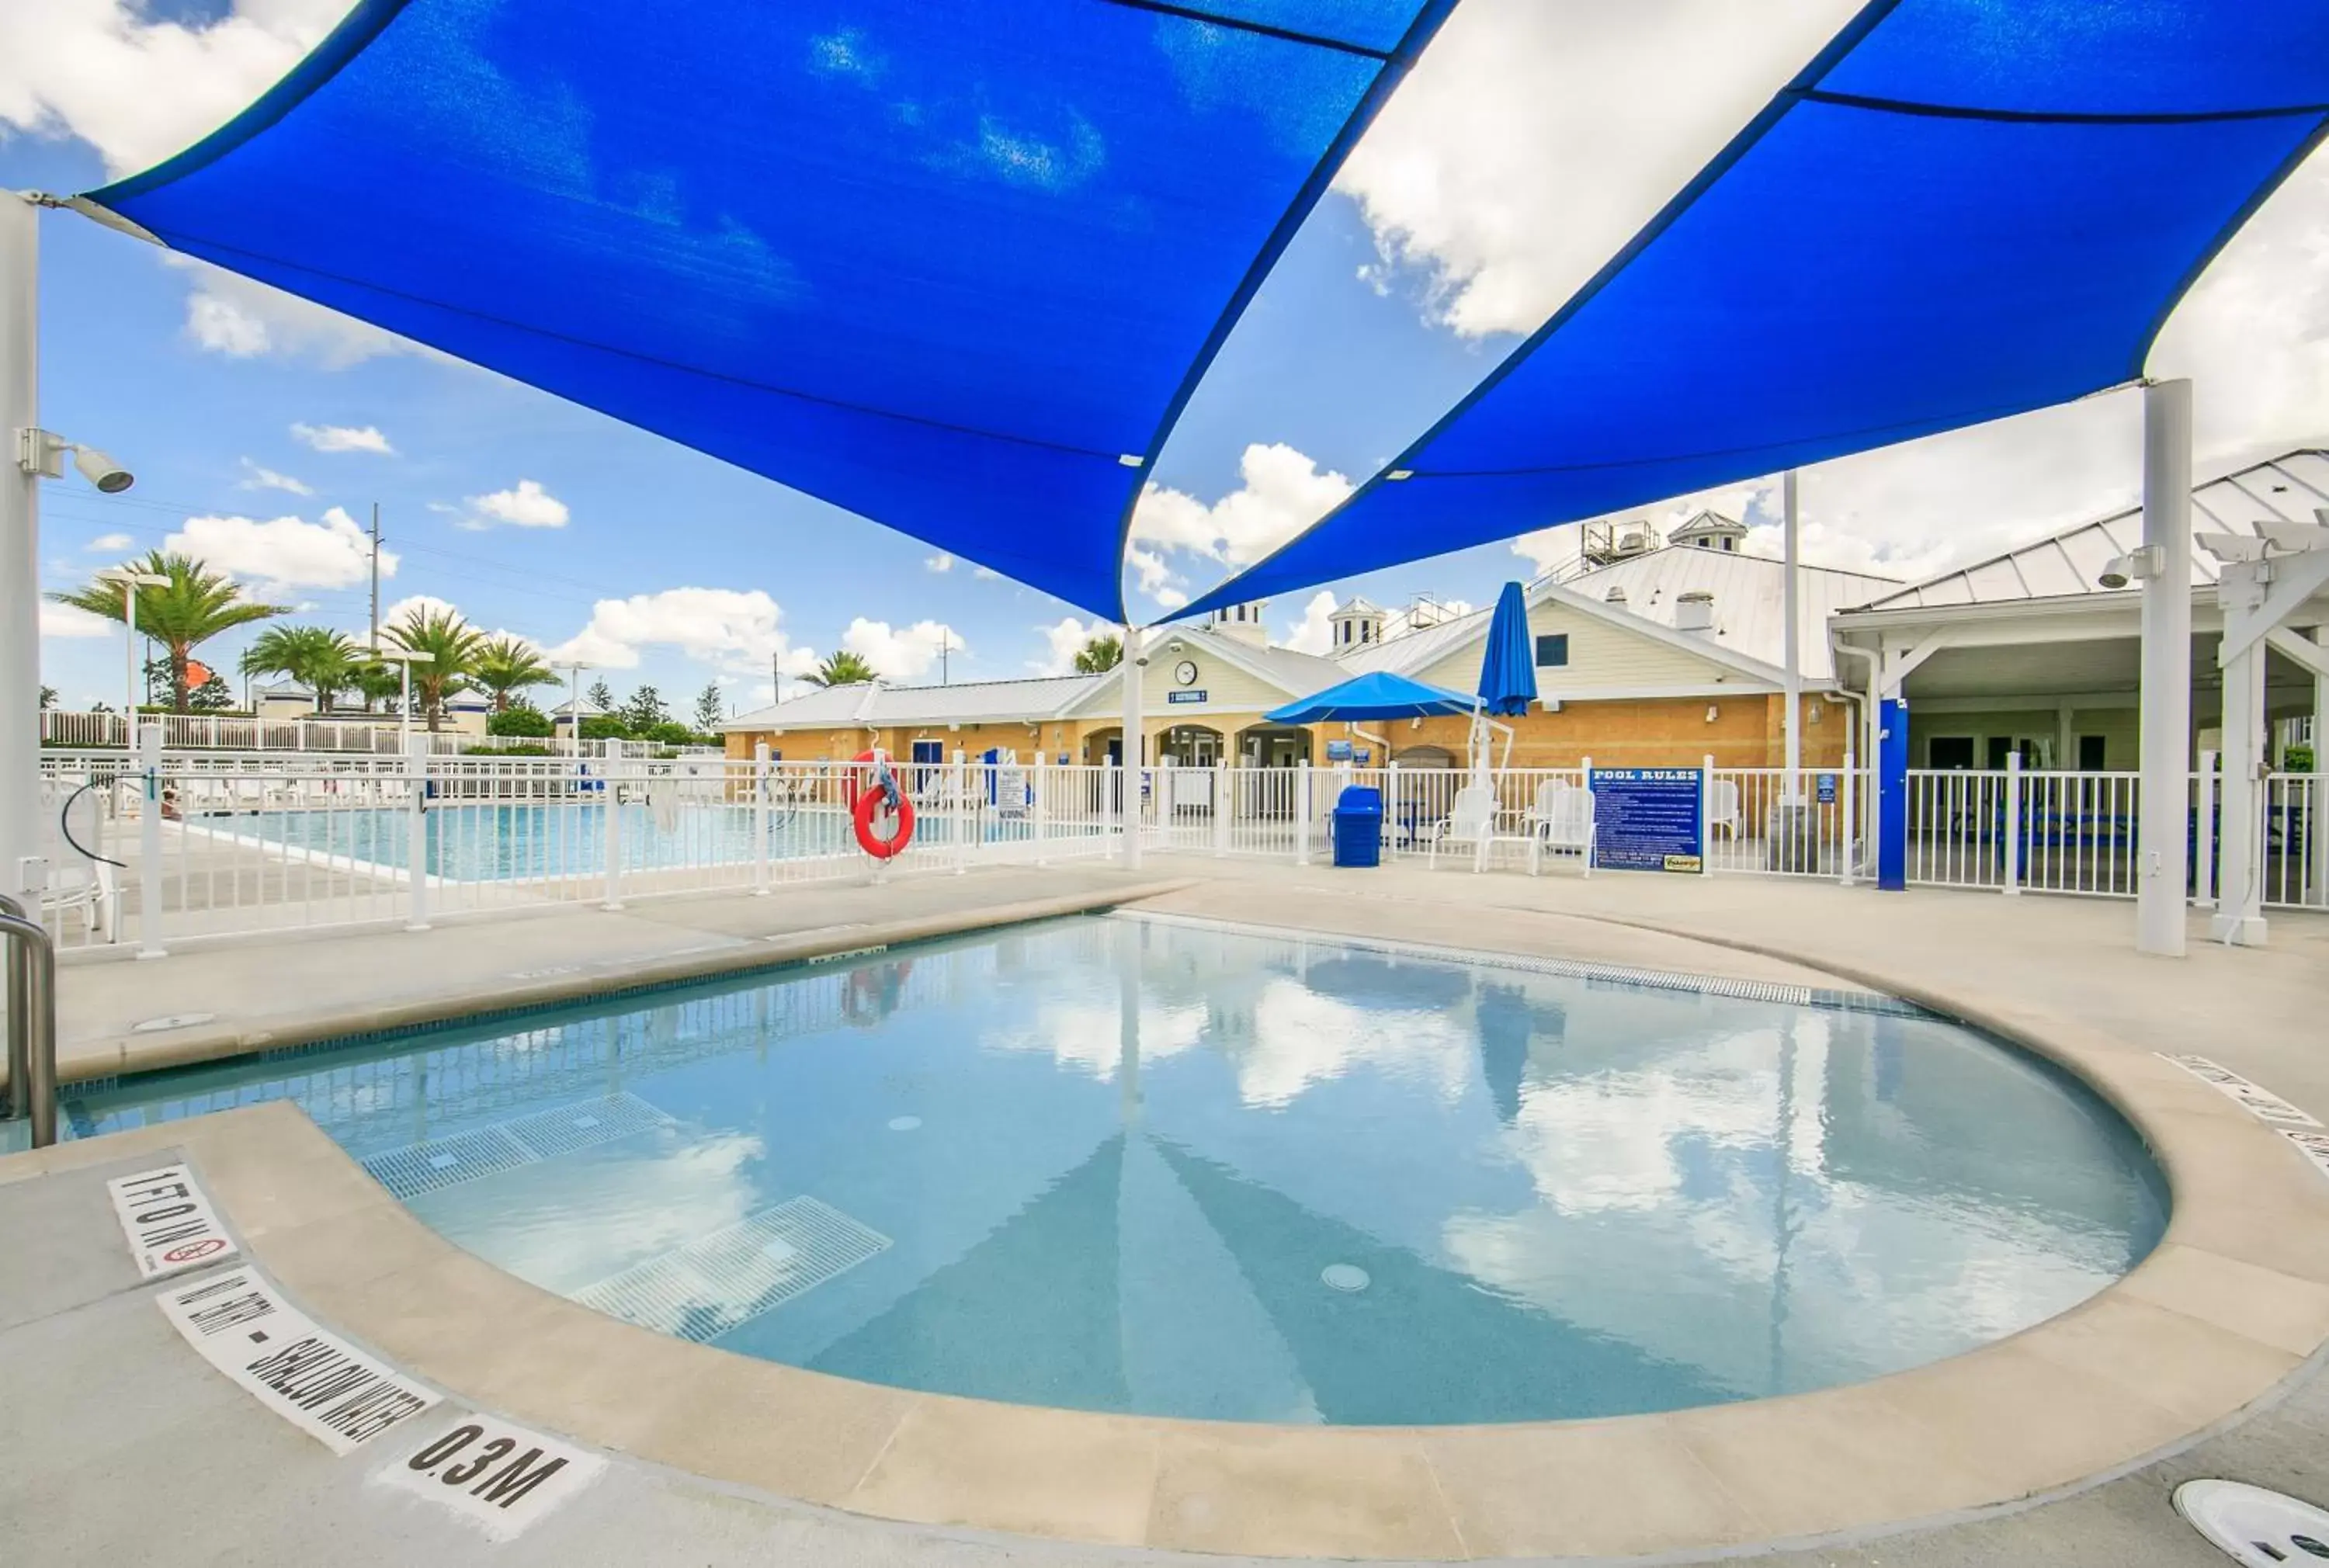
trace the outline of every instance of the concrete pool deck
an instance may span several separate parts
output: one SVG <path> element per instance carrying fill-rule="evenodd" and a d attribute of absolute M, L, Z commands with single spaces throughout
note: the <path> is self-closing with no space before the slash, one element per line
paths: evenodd
<path fill-rule="evenodd" d="M 1024 1409 L 851 1384 L 647 1334 L 524 1285 L 436 1239 L 291 1108 L 234 1112 L 0 1160 L 0 1236 L 55 1262 L 0 1293 L 0 1376 L 20 1393 L 0 1433 L 0 1498 L 57 1561 L 135 1559 L 134 1541 L 99 1554 L 101 1498 L 103 1475 L 128 1476 L 158 1439 L 138 1399 L 101 1404 L 107 1354 L 142 1358 L 208 1413 L 191 1425 L 218 1468 L 270 1446 L 311 1483 L 277 1502 L 335 1516 L 333 1555 L 361 1562 L 340 1546 L 366 1526 L 409 1545 L 423 1526 L 350 1481 L 382 1456 L 334 1460 L 201 1366 L 142 1301 L 91 1166 L 136 1170 L 184 1149 L 254 1259 L 309 1312 L 465 1402 L 620 1455 L 597 1489 L 514 1549 L 514 1562 L 600 1560 L 571 1533 L 618 1491 L 666 1525 L 661 1555 L 743 1562 L 719 1550 L 742 1509 L 760 1509 L 787 1561 L 1091 1561 L 1128 1549 L 1329 1557 L 1594 1556 L 1721 1553 L 1784 1541 L 1828 1541 L 1803 1563 L 2211 1563 L 2149 1489 L 2132 1508 L 2159 1515 L 2155 1542 L 2098 1556 L 2047 1522 L 2191 1460 L 2173 1454 L 2261 1402 L 2287 1402 L 2213 1443 L 2277 1425 L 2297 1455 L 2329 1458 L 2309 1366 L 2329 1331 L 2329 1182 L 2246 1110 L 2155 1053 L 2202 1052 L 2320 1113 L 2329 1108 L 2329 1066 L 2314 1059 L 2329 983 L 2329 923 L 2276 922 L 2277 949 L 2160 962 L 2126 953 L 2126 906 L 1956 894 L 1877 895 L 1750 879 L 1507 878 L 1404 870 L 1355 875 L 1160 856 L 1145 878 L 1155 907 L 1267 925 L 1819 984 L 1821 969 L 1941 1004 L 2067 1062 L 2121 1106 L 2152 1141 L 2176 1194 L 2167 1240 L 2133 1276 L 2068 1314 L 1972 1354 L 1851 1388 L 1663 1415 L 1493 1428 L 1380 1430 L 1226 1426 Z M 62 1002 L 71 1028 L 84 982 L 134 977 L 233 1000 L 258 953 L 277 980 L 411 966 L 419 935 L 386 933 L 71 970 Z M 928 899 L 917 919 L 1053 899 L 1122 898 L 1135 879 L 1093 869 L 829 890 L 786 917 L 845 927 L 852 899 Z M 744 941 L 773 899 L 653 906 L 666 958 L 712 925 Z M 550 919 L 458 928 L 468 984 L 519 968 L 502 939 Z M 846 1518 L 865 1516 L 1032 1538 L 1004 1545 Z M 1762 956 L 1674 934 L 1746 933 Z M 1854 1546 L 1849 1538 L 1920 1521 L 1920 1534 Z M 48 1365 L 67 1345 L 92 1387 Z"/>

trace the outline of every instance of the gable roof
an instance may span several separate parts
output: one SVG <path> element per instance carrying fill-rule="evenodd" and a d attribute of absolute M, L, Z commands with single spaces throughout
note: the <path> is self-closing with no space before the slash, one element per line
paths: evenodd
<path fill-rule="evenodd" d="M 1767 557 L 1668 545 L 1577 576 L 1561 584 L 1545 577 L 1530 586 L 1530 607 L 1554 601 L 1764 679 L 1780 679 L 1784 655 L 1784 563 Z M 1899 587 L 1898 579 L 1806 565 L 1800 568 L 1799 653 L 1804 678 L 1814 682 L 1833 679 L 1833 668 L 1824 628 L 1829 615 Z M 1346 671 L 1385 670 L 1413 675 L 1470 643 L 1484 643 L 1492 610 L 1482 609 L 1419 632 L 1343 651 L 1337 661 Z M 1712 636 L 1675 630 L 1675 605 L 1683 593 L 1712 594 L 1716 631 Z M 1607 597 L 1612 588 L 1624 590 L 1621 603 Z"/>
<path fill-rule="evenodd" d="M 2142 514 L 2139 504 L 2068 529 L 1971 565 L 1947 572 L 1853 608 L 1864 612 L 2022 601 L 2090 595 L 2140 594 L 2138 586 L 2105 590 L 2097 579 L 2109 560 L 2141 545 Z M 2308 447 L 2249 465 L 2194 486 L 2191 519 L 2194 532 L 2225 532 L 2254 536 L 2258 521 L 2311 522 L 2315 508 L 2329 504 L 2329 451 Z M 2203 549 L 2192 551 L 2192 586 L 2206 587 L 2216 580 L 2218 565 Z"/>

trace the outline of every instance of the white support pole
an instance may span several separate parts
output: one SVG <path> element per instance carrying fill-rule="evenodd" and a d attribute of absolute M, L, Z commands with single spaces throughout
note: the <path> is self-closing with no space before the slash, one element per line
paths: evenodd
<path fill-rule="evenodd" d="M 753 874 L 753 892 L 755 897 L 767 897 L 769 892 L 769 856 L 770 798 L 771 780 L 768 745 L 765 738 L 755 742 L 752 770 L 754 857 Z"/>
<path fill-rule="evenodd" d="M 1711 875 L 1713 861 L 1710 812 L 1714 760 L 1710 753 L 1702 756 L 1699 790 L 1699 815 L 1702 850 L 1701 859 L 1701 876 Z"/>
<path fill-rule="evenodd" d="M 2200 907 L 2212 909 L 2216 905 L 2214 855 L 2216 806 L 2217 752 L 2211 750 L 2199 753 L 2196 824 L 2192 837 L 2196 859 L 2193 879 L 2193 903 Z"/>
<path fill-rule="evenodd" d="M 603 869 L 604 883 L 602 908 L 610 912 L 623 909 L 620 889 L 621 854 L 621 833 L 618 784 L 614 776 L 615 747 L 610 746 L 608 756 L 602 760 L 600 790 L 603 813 Z"/>
<path fill-rule="evenodd" d="M 2004 841 L 2003 849 L 2004 894 L 2016 897 L 2022 892 L 2023 816 L 2023 784 L 2022 755 L 2018 747 L 2008 751 L 2004 794 L 2003 831 Z"/>
<path fill-rule="evenodd" d="M 1297 760 L 1295 781 L 1295 857 L 1297 865 L 1306 867 L 1310 864 L 1312 812 L 1311 784 L 1311 765 L 1308 756 Z"/>
<path fill-rule="evenodd" d="M 429 740 L 426 735 L 406 735 L 406 775 L 408 783 L 407 867 L 410 894 L 407 931 L 420 932 L 430 929 L 429 916 L 426 803 Z"/>
<path fill-rule="evenodd" d="M 163 924 L 163 859 L 161 831 L 164 784 L 161 771 L 163 728 L 158 722 L 146 726 L 136 736 L 139 765 L 143 771 L 144 793 L 140 813 L 138 959 L 156 959 L 166 956 Z"/>
<path fill-rule="evenodd" d="M 2314 780 L 2311 786 L 2311 808 L 2305 833 L 2309 861 L 2306 895 L 2312 904 L 2329 909 L 2329 674 L 2318 674 L 2315 677 L 2312 734 Z M 2329 624 L 2314 628 L 2313 642 L 2329 647 Z"/>
<path fill-rule="evenodd" d="M 1791 809 L 1801 801 L 1802 685 L 1800 643 L 1800 532 L 1798 474 L 1791 468 L 1783 474 L 1783 615 L 1784 618 L 1783 668 L 1785 685 L 1783 803 Z"/>
<path fill-rule="evenodd" d="M 2210 935 L 2229 944 L 2260 946 L 2267 941 L 2267 924 L 2261 913 L 2262 878 L 2262 746 L 2265 726 L 2265 643 L 2258 640 L 2223 666 L 2221 683 L 2221 831 L 2218 850 L 2219 896 Z"/>
<path fill-rule="evenodd" d="M 1049 759 L 1041 746 L 1040 732 L 1033 764 L 1028 776 L 1030 794 L 1028 818 L 1034 863 L 1040 867 L 1048 863 L 1047 841 L 1049 834 L 1049 802 L 1053 790 Z"/>
<path fill-rule="evenodd" d="M 1127 870 L 1141 867 L 1141 831 L 1142 727 L 1143 723 L 1142 661 L 1138 654 L 1138 631 L 1128 622 L 1121 629 L 1122 738 L 1120 746 L 1119 818 L 1122 829 L 1121 862 Z"/>
<path fill-rule="evenodd" d="M 38 209 L 12 192 L 0 191 L 0 891 L 18 899 L 36 916 L 46 879 L 41 824 L 38 477 L 19 464 L 20 431 L 37 427 L 37 308 Z"/>
<path fill-rule="evenodd" d="M 1226 755 L 1216 758 L 1212 784 L 1212 847 L 1216 859 L 1226 856 L 1230 849 L 1231 798 L 1231 779 Z"/>
<path fill-rule="evenodd" d="M 1841 885 L 1849 887 L 1855 884 L 1859 835 L 1856 813 L 1856 755 L 1848 737 L 1839 783 L 1839 833 L 1841 840 Z"/>
<path fill-rule="evenodd" d="M 2145 953 L 2181 957 L 2185 950 L 2191 740 L 2191 524 L 2192 427 L 2192 386 L 2186 379 L 2149 383 L 2144 392 L 2143 542 L 2152 570 L 2143 581 L 2141 610 L 2140 769 L 2138 812 L 2137 950 Z"/>

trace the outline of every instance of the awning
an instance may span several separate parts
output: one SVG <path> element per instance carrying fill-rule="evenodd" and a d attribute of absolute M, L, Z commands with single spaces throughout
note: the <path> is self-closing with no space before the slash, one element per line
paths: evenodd
<path fill-rule="evenodd" d="M 1478 705 L 1478 699 L 1383 671 L 1361 675 L 1263 715 L 1272 724 L 1302 725 L 1329 722 L 1355 723 L 1471 713 Z"/>
<path fill-rule="evenodd" d="M 1332 513 L 1288 546 L 1176 614 L 1183 615 L 2058 403 L 2139 378 L 2163 322 L 2220 249 L 2329 130 L 2329 6 L 2317 0 L 1876 0 L 1628 245 L 1463 402 Z"/>
<path fill-rule="evenodd" d="M 312 56 L 250 110 L 184 155 L 90 197 L 177 249 L 363 319 L 776 479 L 1117 620 L 1129 512 L 1185 398 L 1348 148 L 1453 0 L 861 0 L 844 8 L 661 0 L 365 0 Z"/>

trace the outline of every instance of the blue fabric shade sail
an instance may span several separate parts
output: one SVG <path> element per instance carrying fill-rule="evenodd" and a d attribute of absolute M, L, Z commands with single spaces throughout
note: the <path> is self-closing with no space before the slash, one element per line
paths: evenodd
<path fill-rule="evenodd" d="M 1477 699 L 1449 690 L 1382 671 L 1363 674 L 1263 715 L 1271 723 L 1297 725 L 1334 722 L 1354 723 L 1471 713 L 1478 705 Z"/>
<path fill-rule="evenodd" d="M 1123 540 L 1134 501 L 1189 391 L 1333 170 L 1454 0 L 853 0 L 844 7 L 778 0 L 364 0 L 310 60 L 228 127 L 169 163 L 90 196 L 176 249 L 672 437 L 1120 620 Z"/>
<path fill-rule="evenodd" d="M 1877 0 L 1654 221 L 1462 403 L 1328 517 L 1180 615 L 2065 401 L 2140 377 L 2164 319 L 2226 240 L 2321 139 L 2329 121 L 2329 6 L 2319 0 Z"/>
<path fill-rule="evenodd" d="M 1485 712 L 1502 717 L 1524 714 L 1537 695 L 1534 656 L 1523 585 L 1509 580 L 1502 590 L 1488 629 L 1478 690 Z"/>

